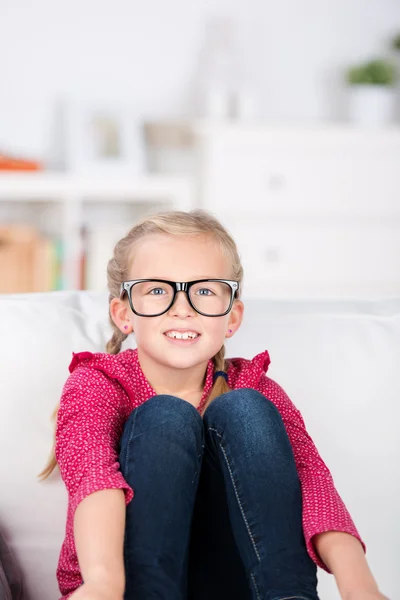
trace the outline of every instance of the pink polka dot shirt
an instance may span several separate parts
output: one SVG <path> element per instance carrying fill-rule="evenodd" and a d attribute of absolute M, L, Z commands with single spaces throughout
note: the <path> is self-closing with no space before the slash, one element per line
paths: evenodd
<path fill-rule="evenodd" d="M 91 493 L 105 489 L 124 489 L 126 505 L 133 499 L 134 491 L 124 479 L 119 469 L 117 448 L 126 421 L 131 411 L 156 394 L 144 374 L 139 363 L 137 350 L 128 349 L 116 355 L 86 352 L 74 353 L 69 368 L 70 373 L 62 392 L 56 430 L 56 456 L 68 494 L 66 533 L 59 557 L 57 576 L 62 599 L 65 600 L 83 583 L 74 542 L 73 525 L 74 513 L 80 502 Z M 231 389 L 253 388 L 265 395 L 279 410 L 292 446 L 302 491 L 303 505 L 303 528 L 307 551 L 318 566 L 328 571 L 315 550 L 313 538 L 316 534 L 332 530 L 346 532 L 359 539 L 365 551 L 365 546 L 341 498 L 335 488 L 332 477 L 306 430 L 303 418 L 282 388 L 273 380 L 266 375 L 270 361 L 268 352 L 264 351 L 250 360 L 242 358 L 228 359 L 228 384 Z M 213 363 L 211 359 L 208 364 L 204 389 L 198 409 L 201 413 L 213 384 Z"/>

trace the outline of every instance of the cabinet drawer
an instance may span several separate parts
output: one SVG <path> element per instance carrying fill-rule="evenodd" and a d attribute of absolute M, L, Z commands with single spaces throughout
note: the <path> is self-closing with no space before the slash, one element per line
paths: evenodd
<path fill-rule="evenodd" d="M 244 269 L 244 289 L 246 293 L 268 296 L 286 294 L 292 294 L 300 296 L 315 295 L 325 296 L 336 295 L 400 294 L 400 227 L 372 225 L 366 226 L 356 226 L 350 223 L 319 223 L 306 224 L 262 222 L 250 219 L 235 220 L 230 217 L 221 219 L 236 241 Z"/>
<path fill-rule="evenodd" d="M 218 145 L 214 148 L 204 184 L 204 199 L 206 207 L 215 210 L 229 209 L 237 213 L 250 210 L 262 213 L 283 214 L 330 214 L 365 215 L 400 214 L 400 155 L 386 155 L 375 152 L 342 153 L 326 149 L 303 152 L 278 149 L 275 153 L 270 149 L 244 147 L 240 150 Z"/>

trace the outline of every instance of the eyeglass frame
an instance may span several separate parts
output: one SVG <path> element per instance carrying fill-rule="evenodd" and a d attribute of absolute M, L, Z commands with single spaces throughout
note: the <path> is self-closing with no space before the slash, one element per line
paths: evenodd
<path fill-rule="evenodd" d="M 239 282 L 234 280 L 218 279 L 201 279 L 188 282 L 175 282 L 167 280 L 150 278 L 146 279 L 128 280 L 121 283 L 120 290 L 120 299 L 122 299 L 125 293 L 127 294 L 130 307 L 133 313 L 142 317 L 157 317 L 168 312 L 174 303 L 178 292 L 182 291 L 185 292 L 190 306 L 200 315 L 208 317 L 219 317 L 227 315 L 231 311 L 235 297 L 239 290 Z M 134 285 L 143 282 L 157 282 L 169 284 L 173 289 L 173 297 L 169 306 L 163 311 L 154 315 L 148 315 L 137 312 L 133 306 L 131 295 L 131 290 Z M 192 286 L 198 283 L 206 283 L 208 282 L 221 282 L 229 285 L 231 289 L 231 296 L 228 309 L 223 313 L 215 315 L 206 314 L 198 310 L 194 305 L 191 300 L 189 293 Z"/>

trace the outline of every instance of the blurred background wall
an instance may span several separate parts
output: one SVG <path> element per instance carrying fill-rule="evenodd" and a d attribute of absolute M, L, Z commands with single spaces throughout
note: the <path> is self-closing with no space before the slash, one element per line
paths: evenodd
<path fill-rule="evenodd" d="M 244 265 L 247 293 L 259 296 L 400 296 L 400 0 L 212 0 L 145 0 L 86 1 L 0 0 L 0 292 L 106 288 L 105 267 L 115 243 L 142 215 L 167 208 L 202 207 L 212 211 L 235 236 Z M 227 114 L 228 99 L 235 98 L 235 115 Z"/>
<path fill-rule="evenodd" d="M 206 19 L 214 15 L 228 15 L 236 20 L 245 79 L 254 87 L 258 95 L 260 115 L 264 119 L 291 122 L 305 122 L 340 118 L 343 114 L 343 70 L 349 63 L 387 51 L 389 40 L 400 27 L 400 4 L 398 0 L 245 0 L 171 0 L 164 2 L 157 0 L 115 0 L 111 3 L 103 0 L 34 0 L 0 0 L 0 146 L 39 156 L 46 156 L 54 115 L 54 104 L 59 96 L 67 92 L 92 95 L 96 91 L 103 93 L 111 88 L 132 103 L 139 117 L 147 119 L 179 117 L 193 114 L 190 92 L 194 70 L 203 39 Z"/>

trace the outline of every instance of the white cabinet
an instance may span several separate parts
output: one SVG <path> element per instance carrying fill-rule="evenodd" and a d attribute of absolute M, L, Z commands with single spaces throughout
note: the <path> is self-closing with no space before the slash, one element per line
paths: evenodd
<path fill-rule="evenodd" d="M 331 219 L 324 222 L 269 219 L 241 217 L 221 214 L 220 219 L 232 234 L 238 246 L 244 270 L 244 294 L 260 297 L 278 297 L 282 296 L 311 297 L 358 296 L 363 297 L 400 295 L 400 231 L 398 226 L 371 223 L 360 225 L 351 220 L 341 219 Z"/>
<path fill-rule="evenodd" d="M 211 151 L 204 172 L 204 202 L 215 210 L 226 212 L 229 204 L 229 210 L 238 212 L 249 211 L 265 214 L 277 213 L 289 216 L 296 214 L 309 215 L 345 214 L 349 216 L 376 215 L 399 213 L 400 159 L 378 153 L 361 156 L 363 149 L 354 157 L 342 156 L 339 149 L 336 155 L 330 152 L 308 153 L 292 150 L 284 155 L 277 155 L 270 146 L 257 152 L 244 146 L 241 152 L 230 153 L 224 144 L 217 144 Z"/>
<path fill-rule="evenodd" d="M 348 127 L 323 126 L 314 128 L 248 127 L 227 124 L 215 126 L 208 123 L 193 123 L 192 128 L 192 142 L 197 160 L 199 204 L 219 217 L 232 233 L 238 245 L 245 271 L 244 292 L 251 295 L 273 297 L 285 296 L 296 297 L 371 297 L 400 295 L 400 129 L 359 129 Z"/>

